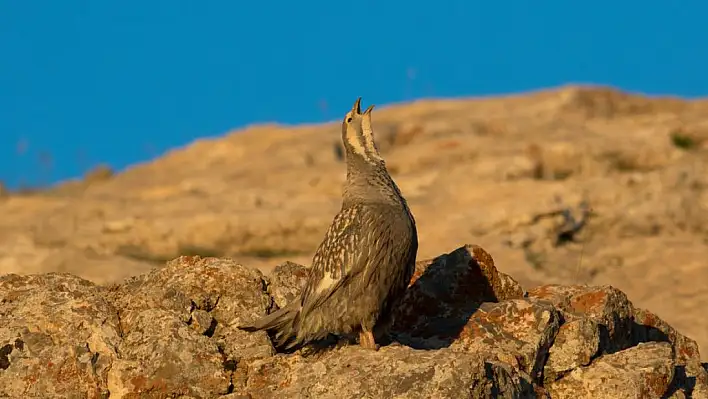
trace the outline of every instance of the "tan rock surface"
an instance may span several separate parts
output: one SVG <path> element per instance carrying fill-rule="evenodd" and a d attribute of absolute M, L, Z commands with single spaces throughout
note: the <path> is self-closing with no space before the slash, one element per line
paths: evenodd
<path fill-rule="evenodd" d="M 671 357 L 672 353 L 671 345 L 664 342 L 653 342 L 639 345 L 635 347 L 602 357 L 586 368 L 577 368 L 564 377 L 550 385 L 548 390 L 552 398 L 592 398 L 603 399 L 626 398 L 631 399 L 654 398 L 661 398 L 667 393 L 674 376 L 674 370 L 675 366 Z"/>
<path fill-rule="evenodd" d="M 708 351 L 708 287 L 708 210 L 708 101 L 643 97 L 603 87 L 567 87 L 518 95 L 478 99 L 428 100 L 377 108 L 374 124 L 380 146 L 417 219 L 420 238 L 419 259 L 431 258 L 463 242 L 475 242 L 495 254 L 497 266 L 529 288 L 548 283 L 610 285 L 621 289 L 635 305 L 652 311 L 682 333 L 697 340 L 705 355 Z M 145 272 L 179 255 L 230 256 L 240 262 L 266 271 L 287 259 L 307 265 L 338 207 L 345 168 L 337 159 L 338 123 L 303 126 L 259 125 L 212 139 L 204 139 L 122 172 L 88 173 L 83 181 L 71 182 L 33 194 L 0 194 L 0 273 L 69 272 L 98 283 L 113 282 Z M 582 200 L 593 210 L 573 240 L 556 246 L 563 215 L 556 212 L 567 208 L 577 220 L 582 219 Z"/>
<path fill-rule="evenodd" d="M 247 333 L 236 328 L 278 308 L 278 299 L 298 294 L 309 268 L 291 262 L 277 266 L 270 276 L 227 259 L 183 256 L 149 272 L 105 287 L 69 274 L 7 275 L 0 277 L 0 397 L 87 398 L 451 398 L 615 398 L 706 397 L 708 378 L 695 343 L 652 313 L 635 307 L 622 292 L 611 287 L 577 286 L 540 286 L 529 296 L 512 277 L 497 270 L 490 255 L 480 247 L 468 245 L 429 261 L 421 261 L 419 277 L 410 286 L 392 323 L 393 342 L 385 343 L 379 351 L 366 350 L 344 336 L 338 343 L 303 348 L 291 354 L 276 354 L 266 332 Z M 451 289 L 441 290 L 443 282 Z"/>

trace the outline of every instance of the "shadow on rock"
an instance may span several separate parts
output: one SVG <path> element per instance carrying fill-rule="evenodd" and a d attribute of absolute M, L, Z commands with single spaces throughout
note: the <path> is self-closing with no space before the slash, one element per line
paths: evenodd
<path fill-rule="evenodd" d="M 493 303 L 505 300 L 522 298 L 524 293 L 520 285 L 508 275 L 498 272 L 490 255 L 480 247 L 475 245 L 465 245 L 448 254 L 442 255 L 432 260 L 418 263 L 412 280 L 400 305 L 395 310 L 390 334 L 392 339 L 404 345 L 419 349 L 438 349 L 449 346 L 457 339 L 468 324 L 470 318 L 484 302 Z"/>
<path fill-rule="evenodd" d="M 632 339 L 634 344 L 653 342 L 665 342 L 671 344 L 673 348 L 672 352 L 675 365 L 675 369 L 669 390 L 665 396 L 676 395 L 680 398 L 680 392 L 689 397 L 706 393 L 705 389 L 708 384 L 708 373 L 703 372 L 703 367 L 700 361 L 700 355 L 697 343 L 693 340 L 681 334 L 655 314 L 645 309 L 635 308 L 632 329 Z"/>

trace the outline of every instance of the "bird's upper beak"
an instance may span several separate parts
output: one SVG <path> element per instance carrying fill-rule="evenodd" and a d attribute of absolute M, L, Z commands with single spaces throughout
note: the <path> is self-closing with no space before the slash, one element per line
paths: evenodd
<path fill-rule="evenodd" d="M 359 115 L 361 114 L 361 110 L 360 106 L 361 102 L 361 97 L 358 97 L 354 104 L 352 108 L 352 112 L 357 115 Z"/>

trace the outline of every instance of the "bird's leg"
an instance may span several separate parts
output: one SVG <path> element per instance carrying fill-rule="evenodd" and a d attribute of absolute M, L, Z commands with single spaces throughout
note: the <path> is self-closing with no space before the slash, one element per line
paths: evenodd
<path fill-rule="evenodd" d="M 359 334 L 359 345 L 363 348 L 370 348 L 370 343 L 368 333 L 362 330 Z"/>
<path fill-rule="evenodd" d="M 371 349 L 375 351 L 379 350 L 379 345 L 376 344 L 372 331 L 366 331 L 362 330 L 360 333 L 359 342 L 360 346 L 367 349 Z"/>

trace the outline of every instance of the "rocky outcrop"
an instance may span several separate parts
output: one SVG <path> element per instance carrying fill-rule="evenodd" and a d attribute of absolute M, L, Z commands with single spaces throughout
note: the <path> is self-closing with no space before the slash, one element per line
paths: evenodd
<path fill-rule="evenodd" d="M 573 85 L 499 97 L 420 100 L 408 103 L 376 106 L 375 136 L 390 171 L 408 202 L 419 226 L 419 257 L 426 260 L 458 246 L 461 239 L 471 240 L 493 253 L 506 272 L 529 289 L 540 284 L 610 284 L 627 294 L 635 305 L 648 309 L 699 343 L 704 362 L 708 361 L 708 291 L 695 281 L 708 281 L 708 139 L 708 99 L 659 98 L 605 87 Z M 331 144 L 341 141 L 339 120 L 329 123 L 294 126 L 259 124 L 193 142 L 117 172 L 98 165 L 79 178 L 49 187 L 0 191 L 0 274 L 70 273 L 99 284 L 115 283 L 147 272 L 181 255 L 229 258 L 270 275 L 273 267 L 286 261 L 309 263 L 339 208 L 346 171 Z"/>
<path fill-rule="evenodd" d="M 635 308 L 623 292 L 611 287 L 545 285 L 526 293 L 514 279 L 496 270 L 492 257 L 480 247 L 468 245 L 429 261 L 420 262 L 402 304 L 393 315 L 391 342 L 374 352 L 349 343 L 345 337 L 329 346 L 319 345 L 288 354 L 276 354 L 266 332 L 247 333 L 236 328 L 295 299 L 309 271 L 306 267 L 289 262 L 279 266 L 268 276 L 227 259 L 182 256 L 146 274 L 109 286 L 100 286 L 69 274 L 10 275 L 0 276 L 0 397 L 87 398 L 432 398 L 529 398 L 613 398 L 708 397 L 708 374 L 700 361 L 697 345 L 647 310 Z"/>

